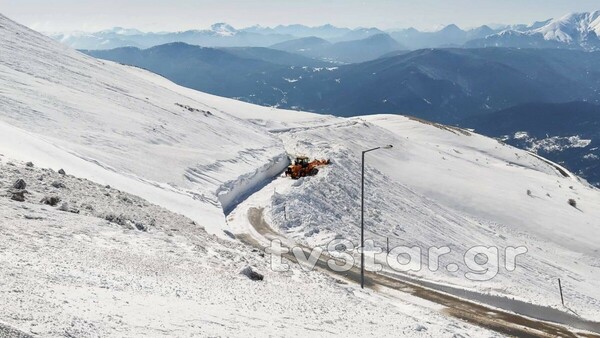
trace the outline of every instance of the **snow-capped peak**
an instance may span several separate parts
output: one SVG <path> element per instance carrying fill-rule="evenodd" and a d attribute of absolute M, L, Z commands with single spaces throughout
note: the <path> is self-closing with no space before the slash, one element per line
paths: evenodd
<path fill-rule="evenodd" d="M 508 30 L 504 30 L 496 34 L 498 36 L 505 37 L 516 36 L 520 36 L 525 35 L 525 33 L 520 31 L 507 29 Z"/>
<path fill-rule="evenodd" d="M 600 10 L 590 13 L 591 21 L 589 26 L 591 30 L 593 30 L 600 38 Z"/>
<path fill-rule="evenodd" d="M 102 33 L 109 33 L 126 36 L 136 35 L 140 35 L 144 33 L 137 29 L 131 28 L 115 27 L 110 29 L 109 29 L 99 32 Z"/>
<path fill-rule="evenodd" d="M 234 35 L 238 32 L 235 28 L 228 24 L 224 23 L 217 23 L 212 25 L 210 30 L 217 34 L 217 35 L 226 36 L 232 36 Z"/>
<path fill-rule="evenodd" d="M 600 35 L 600 11 L 596 11 L 589 13 L 574 13 L 568 14 L 559 19 L 553 20 L 546 25 L 532 31 L 535 33 L 541 33 L 544 37 L 545 40 L 555 40 L 567 43 L 573 43 L 573 42 L 587 39 L 589 34 L 593 32 L 596 36 Z"/>
<path fill-rule="evenodd" d="M 507 27 L 508 29 L 496 34 L 488 36 L 484 39 L 471 42 L 469 46 L 489 46 L 487 45 L 499 46 L 529 48 L 558 48 L 581 49 L 591 51 L 600 50 L 600 11 L 593 12 L 575 13 L 568 14 L 560 18 L 549 20 L 545 22 L 538 22 L 526 27 L 520 25 Z"/>

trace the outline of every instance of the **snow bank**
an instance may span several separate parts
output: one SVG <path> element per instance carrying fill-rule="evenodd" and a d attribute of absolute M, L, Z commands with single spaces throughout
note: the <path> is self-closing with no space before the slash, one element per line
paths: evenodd
<path fill-rule="evenodd" d="M 276 177 L 284 171 L 289 164 L 289 159 L 287 153 L 281 153 L 273 158 L 266 164 L 252 172 L 241 176 L 234 180 L 227 182 L 220 186 L 216 193 L 224 213 L 227 215 L 237 206 L 237 204 L 253 193 L 261 189 Z"/>

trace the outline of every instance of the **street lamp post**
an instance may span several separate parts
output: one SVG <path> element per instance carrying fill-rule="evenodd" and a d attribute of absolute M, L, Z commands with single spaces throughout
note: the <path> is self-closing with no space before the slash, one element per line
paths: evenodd
<path fill-rule="evenodd" d="M 364 177 L 365 169 L 365 155 L 366 153 L 380 149 L 389 149 L 393 147 L 393 145 L 387 145 L 382 147 L 378 147 L 362 151 L 362 161 L 361 184 L 361 238 L 360 242 L 361 252 L 361 288 L 365 289 L 364 288 L 364 201 L 365 175 Z"/>

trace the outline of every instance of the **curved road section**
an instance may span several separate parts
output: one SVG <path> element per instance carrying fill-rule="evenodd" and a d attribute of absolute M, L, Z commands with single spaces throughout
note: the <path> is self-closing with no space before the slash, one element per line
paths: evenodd
<path fill-rule="evenodd" d="M 475 292 L 441 285 L 413 278 L 409 276 L 389 273 L 377 273 L 365 271 L 365 286 L 374 290 L 383 292 L 387 289 L 398 290 L 444 306 L 444 312 L 450 315 L 476 325 L 488 328 L 503 334 L 521 337 L 600 337 L 600 323 L 588 321 L 569 313 L 516 300 L 496 296 L 480 294 Z M 256 232 L 266 240 L 282 239 L 289 240 L 270 227 L 263 218 L 263 208 L 249 208 L 247 214 L 249 222 Z M 329 257 L 320 257 L 315 268 L 335 278 L 356 283 L 360 283 L 360 271 L 358 267 L 354 267 L 348 272 L 337 272 L 328 268 L 327 261 L 335 258 Z M 235 236 L 247 244 L 264 250 L 259 239 L 255 238 L 248 234 L 239 234 Z M 284 254 L 284 257 L 293 262 L 299 263 L 293 254 Z M 304 247 L 305 255 L 309 255 L 312 248 Z M 586 333 L 577 331 L 572 329 L 587 331 Z"/>

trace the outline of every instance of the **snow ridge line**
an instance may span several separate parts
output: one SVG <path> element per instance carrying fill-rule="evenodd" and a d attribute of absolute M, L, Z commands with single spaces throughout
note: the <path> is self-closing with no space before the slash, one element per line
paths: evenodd
<path fill-rule="evenodd" d="M 224 214 L 227 215 L 233 211 L 237 206 L 252 194 L 260 190 L 268 184 L 281 173 L 286 169 L 290 162 L 287 152 L 282 152 L 270 159 L 266 164 L 252 172 L 241 176 L 236 179 L 224 183 L 217 189 L 216 194 L 223 210 Z"/>

